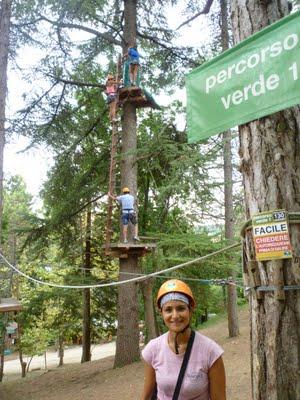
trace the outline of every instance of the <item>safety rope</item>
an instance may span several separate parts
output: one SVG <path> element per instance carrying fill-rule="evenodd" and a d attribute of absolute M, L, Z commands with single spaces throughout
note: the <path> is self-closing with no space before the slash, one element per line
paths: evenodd
<path fill-rule="evenodd" d="M 273 291 L 282 290 L 286 291 L 291 290 L 300 290 L 300 285 L 290 285 L 282 286 L 278 285 L 276 286 L 273 285 L 269 286 L 263 286 L 251 287 L 247 287 L 246 286 L 245 291 L 250 291 L 248 290 L 254 289 L 258 291 Z"/>
<path fill-rule="evenodd" d="M 234 281 L 232 277 L 224 278 L 207 279 L 193 278 L 185 277 L 181 276 L 178 278 L 184 281 L 191 281 L 209 285 L 221 286 L 228 285 L 232 285 L 237 286 L 242 288 L 245 286 L 237 284 L 236 281 L 242 281 L 242 278 L 235 278 Z M 131 272 L 120 272 L 120 274 L 130 275 L 135 276 L 145 276 L 144 274 Z M 174 277 L 166 275 L 160 275 L 156 278 L 162 279 L 165 278 L 169 279 L 173 279 Z"/>
<path fill-rule="evenodd" d="M 206 255 L 169 268 L 140 276 L 126 280 L 114 282 L 98 284 L 90 285 L 62 285 L 50 282 L 41 281 L 41 280 L 33 278 L 19 270 L 18 268 L 11 264 L 0 251 L 0 256 L 7 266 L 8 266 L 20 275 L 36 283 L 53 287 L 68 289 L 76 289 L 97 288 L 106 287 L 117 286 L 134 282 L 142 281 L 150 278 L 156 276 L 163 274 L 167 272 L 172 271 L 197 263 L 221 253 L 225 252 L 234 248 L 240 246 L 240 243 L 235 243 L 231 245 L 223 248 L 212 253 Z"/>

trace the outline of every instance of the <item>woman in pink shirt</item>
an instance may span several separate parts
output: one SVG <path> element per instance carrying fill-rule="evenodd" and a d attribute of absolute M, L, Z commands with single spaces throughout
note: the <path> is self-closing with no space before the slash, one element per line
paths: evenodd
<path fill-rule="evenodd" d="M 116 116 L 118 100 L 118 87 L 119 83 L 115 80 L 113 75 L 109 74 L 108 73 L 106 84 L 106 88 L 105 93 L 107 97 L 106 101 L 109 106 L 109 115 L 110 121 L 115 122 L 116 120 Z"/>
<path fill-rule="evenodd" d="M 157 400 L 172 400 L 182 362 L 191 333 L 190 322 L 195 303 L 191 289 L 183 281 L 173 279 L 165 282 L 158 291 L 157 304 L 168 332 L 149 342 L 142 352 L 145 368 L 145 377 L 143 393 L 140 400 L 151 400 L 155 384 L 157 385 Z M 217 343 L 196 331 L 190 356 L 181 386 L 179 400 L 226 400 L 225 373 L 222 357 L 223 350 Z"/>

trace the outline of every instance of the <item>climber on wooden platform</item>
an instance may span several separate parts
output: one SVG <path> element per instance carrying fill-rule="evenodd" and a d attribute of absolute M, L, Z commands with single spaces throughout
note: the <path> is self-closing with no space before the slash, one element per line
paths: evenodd
<path fill-rule="evenodd" d="M 105 93 L 107 97 L 106 101 L 109 106 L 109 117 L 111 122 L 115 122 L 116 120 L 116 115 L 118 103 L 118 93 L 119 83 L 121 83 L 117 81 L 112 74 L 108 74 L 106 82 L 106 88 Z"/>
<path fill-rule="evenodd" d="M 123 58 L 124 59 L 123 68 L 123 74 L 122 87 L 120 84 L 118 95 L 119 105 L 127 103 L 127 102 L 133 104 L 138 108 L 145 107 L 150 107 L 156 109 L 160 109 L 159 105 L 155 101 L 149 92 L 141 85 L 140 68 L 140 58 L 142 57 L 135 46 L 132 43 L 128 48 L 126 53 Z"/>
<path fill-rule="evenodd" d="M 133 87 L 138 85 L 138 80 L 139 60 L 140 56 L 136 46 L 135 47 L 133 44 L 128 47 L 127 54 L 125 54 L 124 58 L 128 60 L 127 61 L 129 65 L 129 75 L 130 83 Z"/>
<path fill-rule="evenodd" d="M 135 210 L 136 202 L 134 196 L 130 194 L 130 190 L 127 186 L 122 189 L 123 194 L 119 196 L 115 196 L 110 193 L 107 194 L 114 200 L 117 201 L 121 208 L 122 213 L 121 217 L 122 223 L 123 243 L 128 243 L 127 235 L 128 231 L 128 227 L 129 221 L 134 227 L 134 234 L 133 241 L 139 241 L 138 232 L 138 226 L 136 214 Z"/>

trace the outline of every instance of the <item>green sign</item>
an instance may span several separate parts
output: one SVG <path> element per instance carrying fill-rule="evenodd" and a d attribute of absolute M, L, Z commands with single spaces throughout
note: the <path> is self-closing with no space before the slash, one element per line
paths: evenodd
<path fill-rule="evenodd" d="M 269 26 L 191 72 L 186 78 L 188 138 L 189 142 L 194 142 L 224 131 L 230 128 L 273 113 L 300 103 L 300 12 L 296 12 Z"/>

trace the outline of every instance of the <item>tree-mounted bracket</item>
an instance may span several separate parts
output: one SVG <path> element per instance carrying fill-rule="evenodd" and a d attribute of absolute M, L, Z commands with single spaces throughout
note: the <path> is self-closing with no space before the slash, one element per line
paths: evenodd
<path fill-rule="evenodd" d="M 156 244 L 152 243 L 140 243 L 136 244 L 136 243 L 111 243 L 103 247 L 105 248 L 105 255 L 122 259 L 127 258 L 131 256 L 141 257 L 152 251 L 156 248 Z"/>
<path fill-rule="evenodd" d="M 263 298 L 263 294 L 255 289 L 261 285 L 260 275 L 259 277 L 258 262 L 255 260 L 251 260 L 247 262 L 248 277 L 249 276 L 251 291 L 252 291 L 252 295 L 258 300 L 264 299 Z"/>
<path fill-rule="evenodd" d="M 261 281 L 258 268 L 258 263 L 255 259 L 247 262 L 247 266 L 250 286 L 246 289 L 251 289 L 252 295 L 256 297 L 257 301 L 263 299 L 263 292 L 274 292 L 275 299 L 280 300 L 285 300 L 285 295 L 284 291 L 286 290 L 284 284 L 282 280 L 278 278 L 274 285 L 264 286 L 261 285 Z"/>

